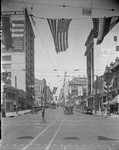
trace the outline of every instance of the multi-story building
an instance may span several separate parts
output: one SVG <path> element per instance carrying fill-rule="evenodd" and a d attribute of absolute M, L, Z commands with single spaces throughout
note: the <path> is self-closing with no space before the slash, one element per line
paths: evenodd
<path fill-rule="evenodd" d="M 46 99 L 47 103 L 50 103 L 52 101 L 53 97 L 53 93 L 48 85 L 47 87 L 46 85 Z"/>
<path fill-rule="evenodd" d="M 75 97 L 75 100 L 80 101 L 85 100 L 86 96 L 86 86 L 87 78 L 86 77 L 82 77 L 78 76 L 80 77 L 72 77 L 74 78 L 70 81 L 69 82 L 69 90 L 71 95 Z"/>
<path fill-rule="evenodd" d="M 35 38 L 33 30 L 29 17 L 28 13 L 26 8 L 21 11 L 8 11 L 2 10 L 2 25 L 3 23 L 2 29 L 7 28 L 5 27 L 10 27 L 11 40 L 9 40 L 13 43 L 11 43 L 12 47 L 8 48 L 5 43 L 7 43 L 8 40 L 7 33 L 8 30 L 2 30 L 2 34 L 4 38 L 2 40 L 3 45 L 2 48 L 2 71 L 3 73 L 7 72 L 7 73 L 10 78 L 8 85 L 9 83 L 9 85 L 18 89 L 21 89 L 28 94 L 26 94 L 26 99 L 25 104 L 27 101 L 27 104 L 31 105 L 33 104 L 34 86 L 34 38 Z M 9 105 L 13 105 L 17 102 L 10 101 L 12 102 L 6 102 L 8 106 Z M 5 21 L 8 19 L 10 21 Z M 19 100 L 18 104 L 18 106 L 20 102 Z"/>
<path fill-rule="evenodd" d="M 35 77 L 35 100 L 41 105 L 45 105 L 47 102 L 47 89 L 46 80 L 44 79 L 36 79 Z"/>
<path fill-rule="evenodd" d="M 87 57 L 87 63 L 86 61 L 87 67 L 87 101 L 88 105 L 91 105 L 95 107 L 95 102 L 94 91 L 95 93 L 94 81 L 96 80 L 96 76 L 100 76 L 104 74 L 105 68 L 105 66 L 110 64 L 110 62 L 114 60 L 119 54 L 119 31 L 115 32 L 109 32 L 107 36 L 104 38 L 103 42 L 99 45 L 96 44 L 96 39 L 94 37 L 94 30 L 92 29 L 87 39 L 85 44 L 86 48 L 85 56 Z M 118 24 L 117 25 L 118 27 Z"/>

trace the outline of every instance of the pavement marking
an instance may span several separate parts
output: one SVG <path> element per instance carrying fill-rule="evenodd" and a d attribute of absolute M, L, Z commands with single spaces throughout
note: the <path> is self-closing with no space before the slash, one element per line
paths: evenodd
<path fill-rule="evenodd" d="M 59 119 L 62 115 L 59 116 L 59 117 L 52 122 L 41 132 L 28 144 L 24 147 L 23 146 L 22 150 L 26 150 L 33 142 L 45 132 L 55 121 Z"/>
<path fill-rule="evenodd" d="M 82 146 L 87 146 L 85 145 L 84 145 Z"/>
<path fill-rule="evenodd" d="M 61 127 L 65 120 L 65 118 L 64 118 L 58 129 L 49 143 L 45 149 L 46 150 L 48 150 L 50 147 L 55 137 L 59 131 Z"/>

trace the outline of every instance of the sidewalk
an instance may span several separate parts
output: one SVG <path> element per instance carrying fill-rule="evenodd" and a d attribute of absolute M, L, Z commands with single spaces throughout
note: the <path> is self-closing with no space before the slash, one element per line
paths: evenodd
<path fill-rule="evenodd" d="M 7 118 L 12 117 L 14 117 L 25 114 L 30 113 L 30 110 L 21 110 L 23 111 L 18 111 L 18 115 L 16 112 L 6 112 L 6 116 Z"/>
<path fill-rule="evenodd" d="M 103 116 L 102 115 L 102 114 L 97 112 L 95 115 L 94 113 L 94 115 L 106 118 L 114 118 L 119 119 L 119 114 L 109 114 L 111 115 L 107 117 Z"/>

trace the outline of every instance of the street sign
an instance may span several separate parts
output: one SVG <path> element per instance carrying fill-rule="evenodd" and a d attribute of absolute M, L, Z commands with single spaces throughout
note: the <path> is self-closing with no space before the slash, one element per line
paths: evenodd
<path fill-rule="evenodd" d="M 83 8 L 82 11 L 82 15 L 91 16 L 92 14 L 92 9 L 90 8 Z"/>

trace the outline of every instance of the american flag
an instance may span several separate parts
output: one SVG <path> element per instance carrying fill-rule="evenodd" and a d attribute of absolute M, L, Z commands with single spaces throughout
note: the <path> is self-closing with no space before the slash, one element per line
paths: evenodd
<path fill-rule="evenodd" d="M 114 17 L 110 17 L 106 18 L 107 17 L 101 18 L 93 18 L 93 24 L 94 34 L 94 38 L 97 38 L 97 45 L 101 44 L 104 38 L 108 33 L 119 21 L 119 16 L 112 16 Z"/>
<path fill-rule="evenodd" d="M 55 47 L 55 49 L 57 53 L 62 51 L 66 51 L 66 50 L 68 47 L 68 35 L 69 25 L 72 19 L 47 19 L 53 38 Z"/>

